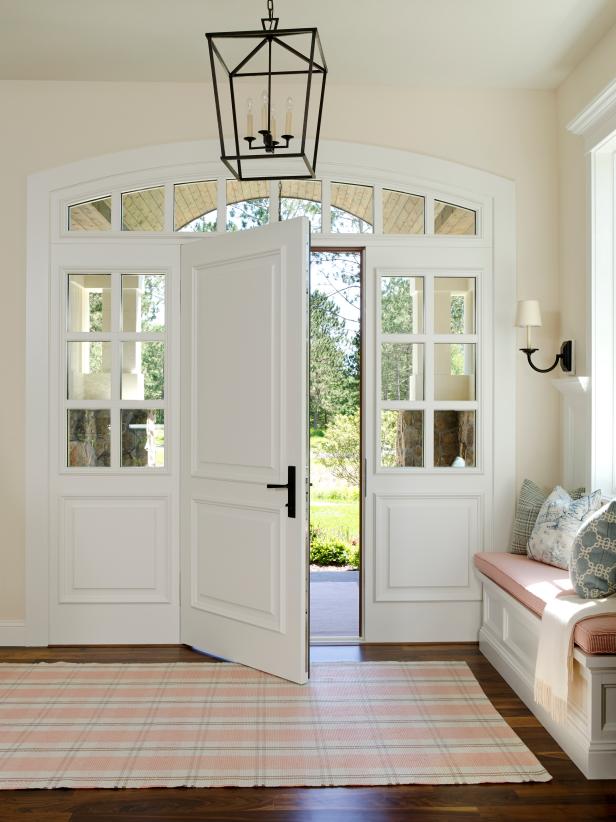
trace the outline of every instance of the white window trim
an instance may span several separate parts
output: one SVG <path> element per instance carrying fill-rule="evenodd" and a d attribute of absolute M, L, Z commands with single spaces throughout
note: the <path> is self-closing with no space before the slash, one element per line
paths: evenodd
<path fill-rule="evenodd" d="M 583 138 L 587 157 L 588 202 L 587 207 L 587 274 L 588 294 L 587 333 L 590 384 L 587 435 L 586 464 L 587 488 L 601 488 L 606 495 L 616 495 L 616 336 L 614 330 L 616 314 L 616 81 L 614 80 L 566 126 L 570 132 Z"/>
<path fill-rule="evenodd" d="M 220 177 L 219 147 L 216 141 L 197 141 L 139 148 L 80 161 L 31 175 L 28 179 L 27 256 L 26 430 L 30 431 L 26 446 L 26 603 L 25 642 L 29 645 L 46 645 L 48 640 L 49 550 L 49 464 L 56 455 L 45 426 L 38 425 L 41 418 L 49 419 L 50 260 L 53 246 L 68 244 L 76 248 L 83 243 L 125 243 L 149 241 L 174 246 L 204 238 L 204 234 L 121 232 L 118 222 L 120 193 L 127 190 Z M 512 525 L 515 496 L 515 385 L 510 376 L 515 370 L 515 186 L 511 180 L 453 162 L 398 150 L 330 141 L 322 143 L 318 177 L 322 180 L 375 185 L 375 190 L 384 188 L 415 193 L 429 191 L 434 198 L 477 208 L 480 215 L 477 236 L 435 235 L 330 234 L 326 185 L 323 198 L 323 232 L 314 238 L 321 248 L 352 244 L 356 247 L 401 246 L 467 248 L 475 246 L 486 249 L 492 257 L 494 318 L 501 331 L 493 340 L 495 406 L 493 440 L 494 480 L 493 514 L 486 526 L 490 544 L 494 541 L 493 522 L 500 533 L 507 533 Z M 111 231 L 67 233 L 65 205 L 99 196 L 101 192 L 110 193 L 115 221 Z M 427 227 L 431 225 L 430 199 L 426 204 Z M 219 189 L 220 207 L 223 192 Z M 378 216 L 378 196 L 375 201 Z"/>

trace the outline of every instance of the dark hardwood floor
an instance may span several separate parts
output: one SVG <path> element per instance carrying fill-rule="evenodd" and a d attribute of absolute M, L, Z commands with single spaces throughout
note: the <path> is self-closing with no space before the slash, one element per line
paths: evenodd
<path fill-rule="evenodd" d="M 357 822 L 410 822 L 453 820 L 616 820 L 616 780 L 588 782 L 473 644 L 423 645 L 393 645 L 325 646 L 312 648 L 313 661 L 344 659 L 387 660 L 466 660 L 493 704 L 553 776 L 551 783 L 454 786 L 401 786 L 361 788 L 196 789 L 0 791 L 0 819 L 33 822 L 185 822 L 192 819 L 207 822 Z M 0 648 L 0 662 L 70 661 L 75 662 L 152 662 L 182 661 L 198 663 L 210 659 L 184 646 L 57 647 L 46 649 Z"/>

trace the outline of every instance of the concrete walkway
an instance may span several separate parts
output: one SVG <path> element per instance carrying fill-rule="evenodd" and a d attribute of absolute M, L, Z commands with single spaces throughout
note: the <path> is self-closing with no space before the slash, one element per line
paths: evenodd
<path fill-rule="evenodd" d="M 310 616 L 312 636 L 330 636 L 355 637 L 359 635 L 359 572 L 355 570 L 339 571 L 311 571 L 310 576 Z"/>

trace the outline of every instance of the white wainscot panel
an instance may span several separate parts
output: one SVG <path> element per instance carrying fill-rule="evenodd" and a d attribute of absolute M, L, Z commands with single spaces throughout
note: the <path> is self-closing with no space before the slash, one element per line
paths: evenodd
<path fill-rule="evenodd" d="M 58 556 L 59 598 L 60 603 L 169 603 L 170 547 L 168 520 L 168 501 L 166 497 L 124 497 L 65 497 L 60 500 L 60 527 Z"/>
<path fill-rule="evenodd" d="M 284 609 L 280 606 L 284 601 L 284 530 L 280 508 L 270 508 L 237 506 L 232 503 L 209 500 L 193 500 L 191 529 L 192 605 L 204 611 L 279 632 L 284 632 Z"/>
<path fill-rule="evenodd" d="M 193 472 L 196 476 L 269 483 L 282 474 L 281 445 L 284 418 L 279 398 L 283 396 L 283 367 L 284 338 L 283 293 L 284 285 L 279 254 L 268 253 L 247 259 L 229 261 L 193 270 L 193 386 L 197 386 L 193 400 L 193 453 L 195 461 Z M 240 312 L 236 295 L 240 288 L 251 310 Z M 235 313 L 238 321 L 229 328 L 225 318 Z M 224 358 L 219 354 L 224 347 Z"/>
<path fill-rule="evenodd" d="M 384 495 L 375 495 L 375 587 L 376 601 L 405 601 L 449 599 L 480 599 L 480 591 L 471 571 L 472 555 L 482 550 L 481 523 L 481 495 Z"/>

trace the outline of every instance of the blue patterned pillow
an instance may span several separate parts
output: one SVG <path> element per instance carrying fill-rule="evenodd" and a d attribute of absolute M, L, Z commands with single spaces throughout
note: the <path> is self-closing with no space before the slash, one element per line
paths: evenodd
<path fill-rule="evenodd" d="M 616 501 L 613 501 L 593 515 L 585 524 L 576 537 L 573 545 L 570 569 L 572 582 L 578 596 L 587 599 L 600 598 L 613 595 L 616 591 Z"/>
<path fill-rule="evenodd" d="M 568 570 L 574 539 L 584 523 L 601 505 L 601 490 L 575 500 L 561 487 L 557 486 L 543 503 L 528 543 L 528 555 L 533 559 Z"/>

